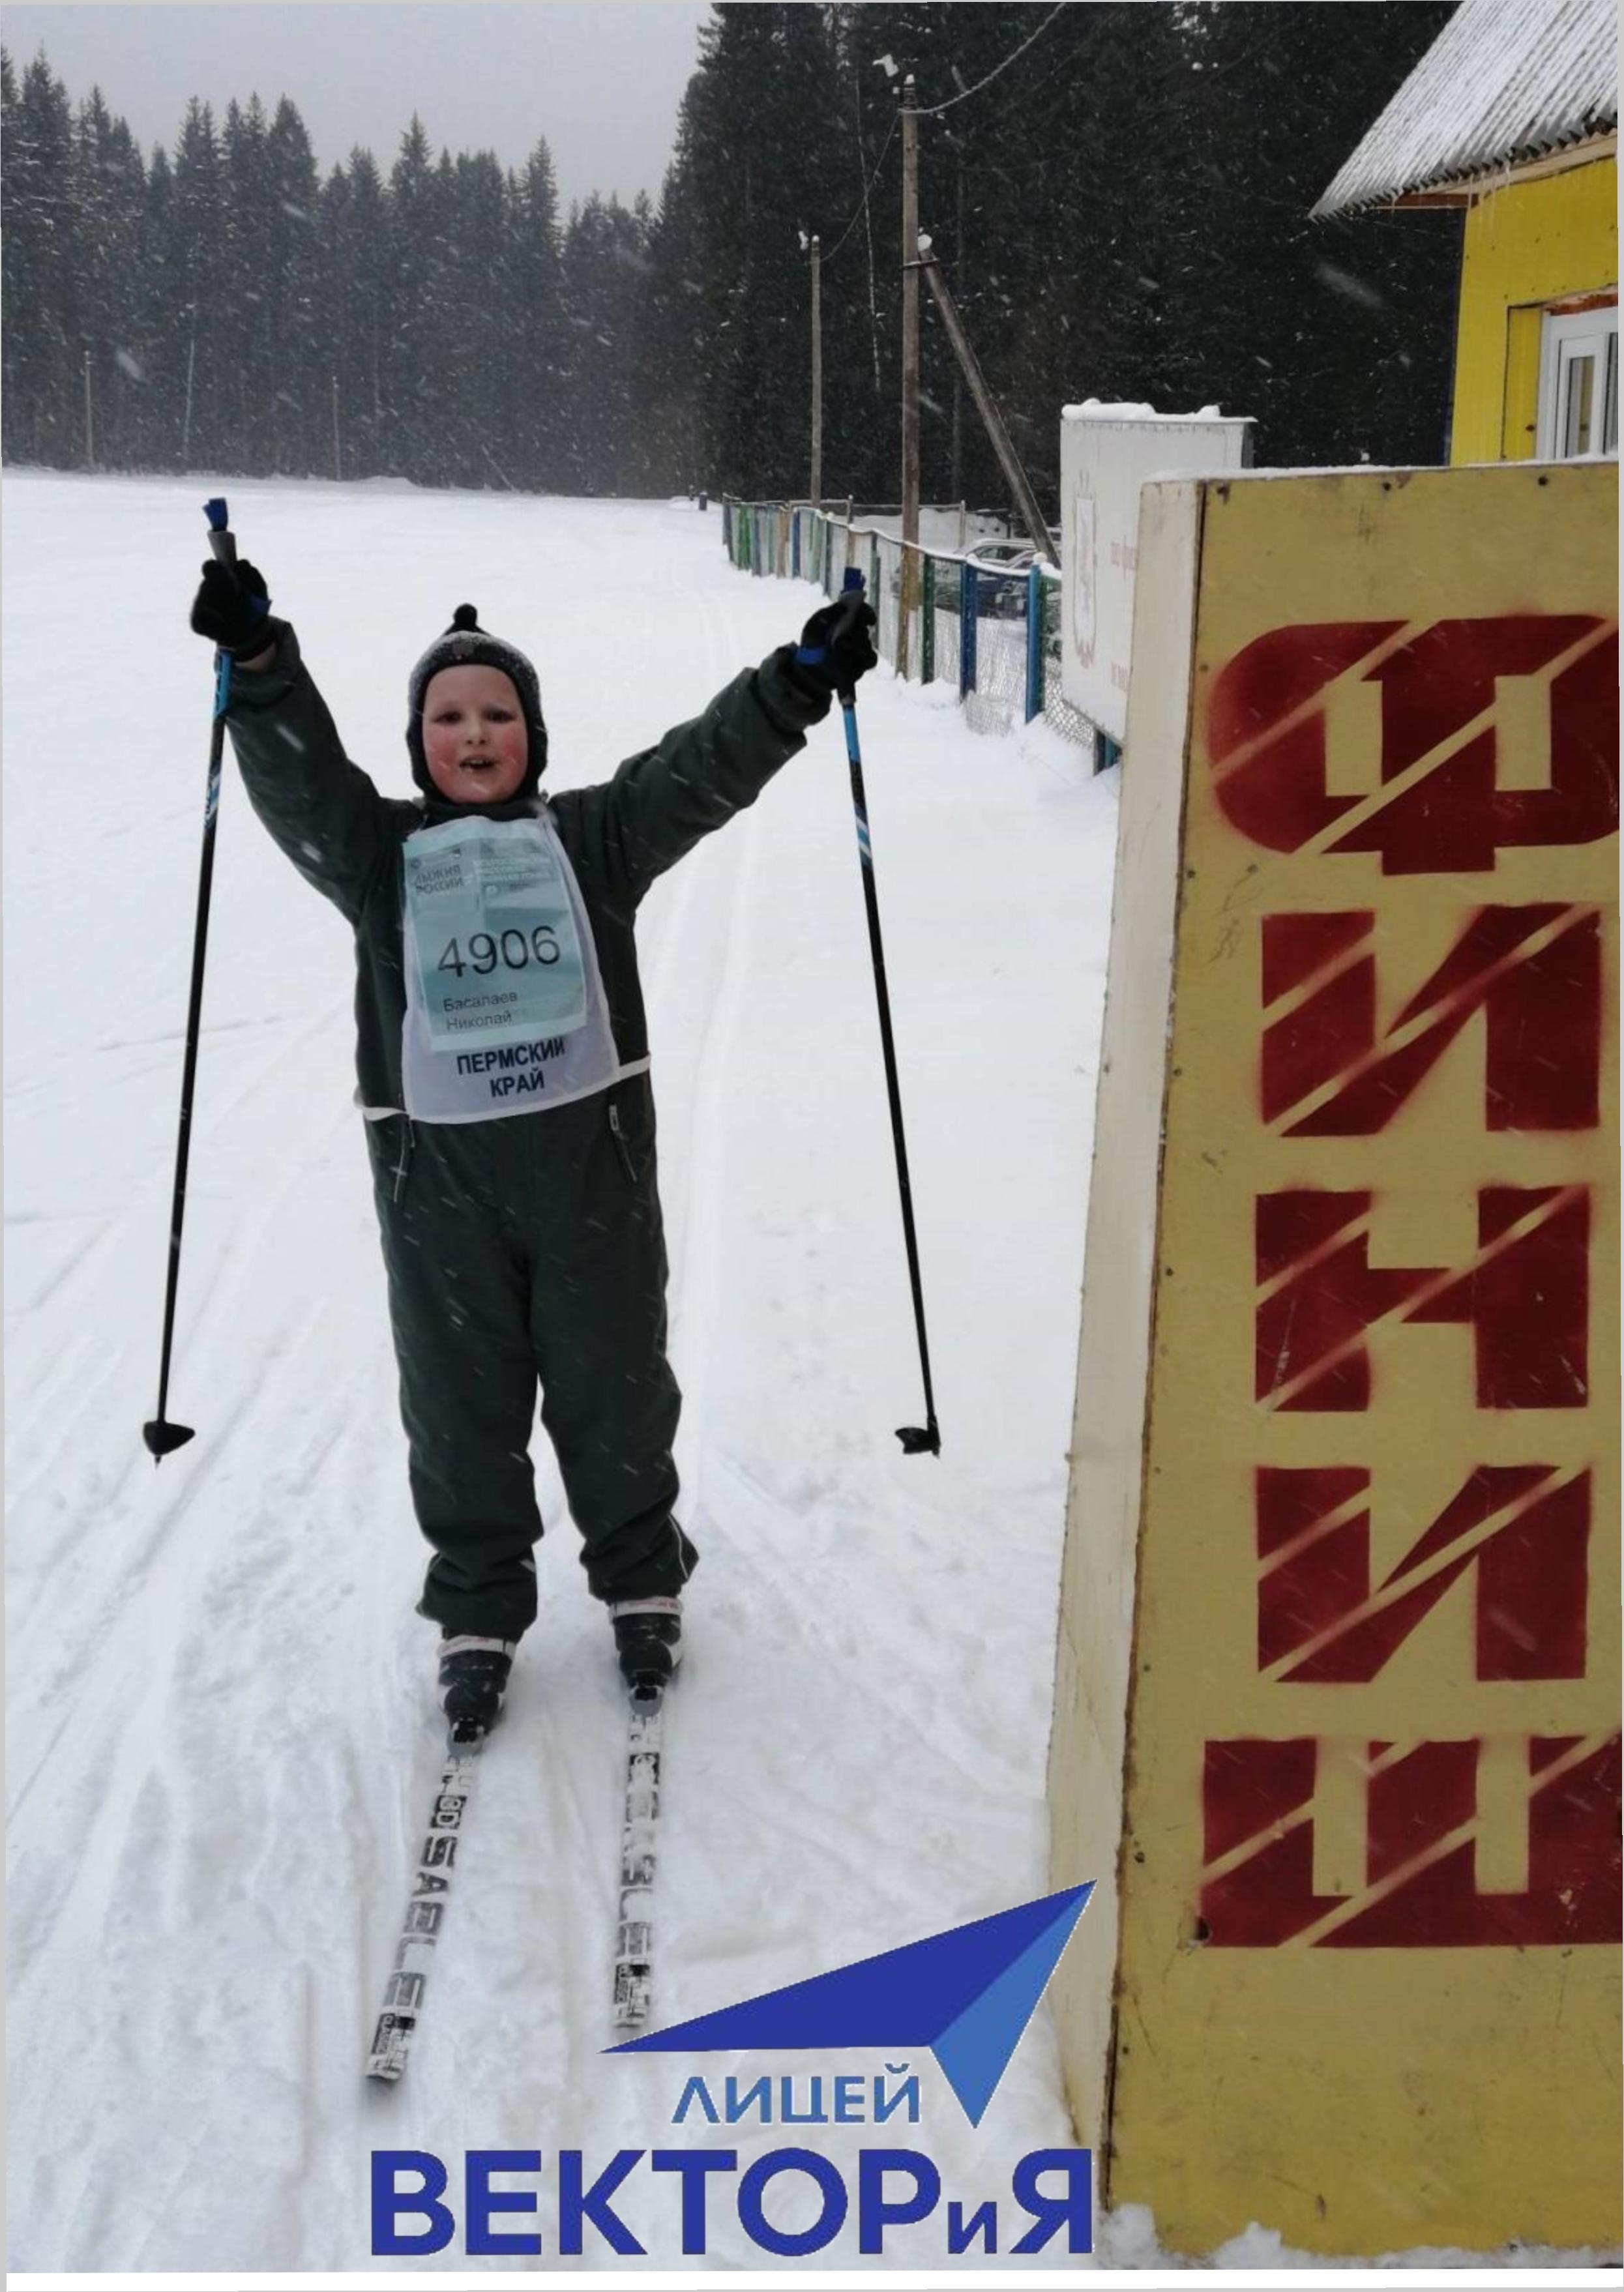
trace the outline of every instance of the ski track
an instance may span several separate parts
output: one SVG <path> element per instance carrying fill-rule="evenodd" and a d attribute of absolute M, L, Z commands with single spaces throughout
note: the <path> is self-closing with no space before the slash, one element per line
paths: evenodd
<path fill-rule="evenodd" d="M 653 2145 L 691 2063 L 606 2062 L 624 1722 L 600 1612 L 586 1598 L 551 1452 L 537 1430 L 541 1610 L 481 1775 L 429 2006 L 403 2086 L 380 2092 L 360 2076 L 440 1747 L 351 1058 L 349 934 L 268 847 L 229 761 L 220 843 L 171 1398 L 198 1437 L 156 1472 L 139 1440 L 151 1411 L 206 734 L 206 654 L 182 628 L 206 481 L 7 478 L 7 1421 L 12 2265 L 26 2270 L 332 2269 L 364 2265 L 367 2152 L 376 2147 Z M 1006 1905 L 1044 1890 L 1043 1772 L 1085 1170 L 1111 835 L 1110 795 L 1054 752 L 975 740 L 881 672 L 863 689 L 894 1002 L 944 1430 L 940 1462 L 897 1457 L 890 1425 L 914 1412 L 915 1361 L 838 714 L 724 835 L 707 840 L 650 892 L 640 923 L 668 1245 L 685 1514 L 705 1554 L 671 1707 L 658 1899 L 657 2021 L 683 2017 Z M 239 482 L 229 487 L 234 525 L 298 626 L 351 755 L 404 793 L 399 697 L 411 658 L 467 594 L 538 658 L 556 785 L 601 778 L 770 649 L 821 601 L 812 584 L 743 578 L 692 508 Z M 1011 946 L 1016 992 L 1040 1000 L 1057 955 L 1087 982 L 1062 1074 L 1042 1053 L 1042 1119 L 1056 1142 L 1034 1159 L 1029 1134 L 991 1125 L 1063 1231 L 1028 1233 L 953 1159 L 956 1053 L 941 996 L 980 993 L 960 954 L 920 940 L 955 899 L 932 876 L 976 839 L 990 773 L 1002 776 L 1010 819 L 998 849 L 1029 854 L 1055 911 L 1098 910 Z M 93 828 L 77 854 L 90 880 L 80 972 L 31 969 L 56 873 L 53 805 L 28 773 L 68 675 L 72 589 L 100 553 L 137 559 L 152 576 L 128 594 L 130 674 L 86 693 Z M 1051 2045 L 1034 2036 L 1011 2067 L 998 2156 L 1067 2138 Z M 979 1431 L 972 1400 L 1037 1313 L 1057 1356 L 1046 1400 Z M 948 2183 L 957 2165 L 992 2190 L 985 2135 L 933 2102 L 928 2127 Z M 953 1305 L 967 1285 L 990 1321 L 957 1364 Z M 712 2264 L 747 2264 L 753 2248 L 715 2205 Z M 392 567 L 388 607 L 356 605 L 357 562 Z M 734 2127 L 742 2164 L 784 2138 L 778 2127 Z M 112 689 L 130 690 L 136 662 L 151 720 L 132 727 Z M 553 2198 L 544 2183 L 537 2223 L 553 2250 Z M 931 1285 L 952 1239 L 968 1268 Z M 666 2213 L 639 2224 L 675 2256 Z M 824 2257 L 857 2258 L 853 2223 Z M 819 2137 L 849 2165 L 857 2136 Z"/>

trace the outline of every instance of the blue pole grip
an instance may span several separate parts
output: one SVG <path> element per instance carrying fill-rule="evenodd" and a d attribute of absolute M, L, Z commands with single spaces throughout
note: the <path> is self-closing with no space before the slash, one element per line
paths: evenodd
<path fill-rule="evenodd" d="M 209 545 L 215 561 L 229 567 L 236 562 L 235 541 L 228 527 L 228 506 L 224 497 L 211 497 L 203 506 L 210 528 Z"/>

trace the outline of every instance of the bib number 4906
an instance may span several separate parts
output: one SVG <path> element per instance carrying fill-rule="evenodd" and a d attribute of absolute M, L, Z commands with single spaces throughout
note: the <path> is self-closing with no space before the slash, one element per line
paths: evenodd
<path fill-rule="evenodd" d="M 553 926 L 539 924 L 527 934 L 515 928 L 505 929 L 497 936 L 489 932 L 475 932 L 469 937 L 465 959 L 456 938 L 450 939 L 436 966 L 437 971 L 453 972 L 459 980 L 467 968 L 481 975 L 489 975 L 500 965 L 510 970 L 523 970 L 532 962 L 544 967 L 558 963 L 561 952 Z"/>

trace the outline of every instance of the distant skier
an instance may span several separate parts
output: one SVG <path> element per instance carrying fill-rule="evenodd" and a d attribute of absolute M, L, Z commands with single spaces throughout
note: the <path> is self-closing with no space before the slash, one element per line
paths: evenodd
<path fill-rule="evenodd" d="M 547 739 L 535 666 L 462 605 L 410 674 L 406 736 L 418 799 L 386 799 L 349 759 L 287 623 L 270 617 L 267 585 L 250 564 L 205 564 L 190 627 L 233 657 L 228 727 L 253 807 L 295 868 L 340 908 L 356 932 L 359 1102 L 366 1119 L 416 1520 L 433 1550 L 418 1611 L 441 1626 L 438 1690 L 455 1736 L 481 1736 L 499 1714 L 517 1642 L 537 1614 L 534 1546 L 542 1531 L 528 1451 L 539 1391 L 593 1594 L 608 1605 L 627 1683 L 664 1685 L 680 1655 L 681 1591 L 699 1556 L 675 1517 L 678 1390 L 667 1360 L 666 1276 L 648 1043 L 634 948 L 634 910 L 655 878 L 755 798 L 828 711 L 832 693 L 873 666 L 872 609 L 832 603 L 811 617 L 801 639 L 737 676 L 704 710 L 594 787 L 543 795 Z"/>

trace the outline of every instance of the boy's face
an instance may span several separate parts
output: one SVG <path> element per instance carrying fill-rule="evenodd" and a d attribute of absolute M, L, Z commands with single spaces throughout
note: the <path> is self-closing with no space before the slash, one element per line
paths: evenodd
<path fill-rule="evenodd" d="M 443 668 L 431 678 L 424 695 L 423 715 L 424 753 L 430 777 L 440 794 L 452 803 L 501 803 L 515 794 L 524 777 L 528 761 L 528 733 L 515 686 L 504 671 L 482 663 Z"/>

